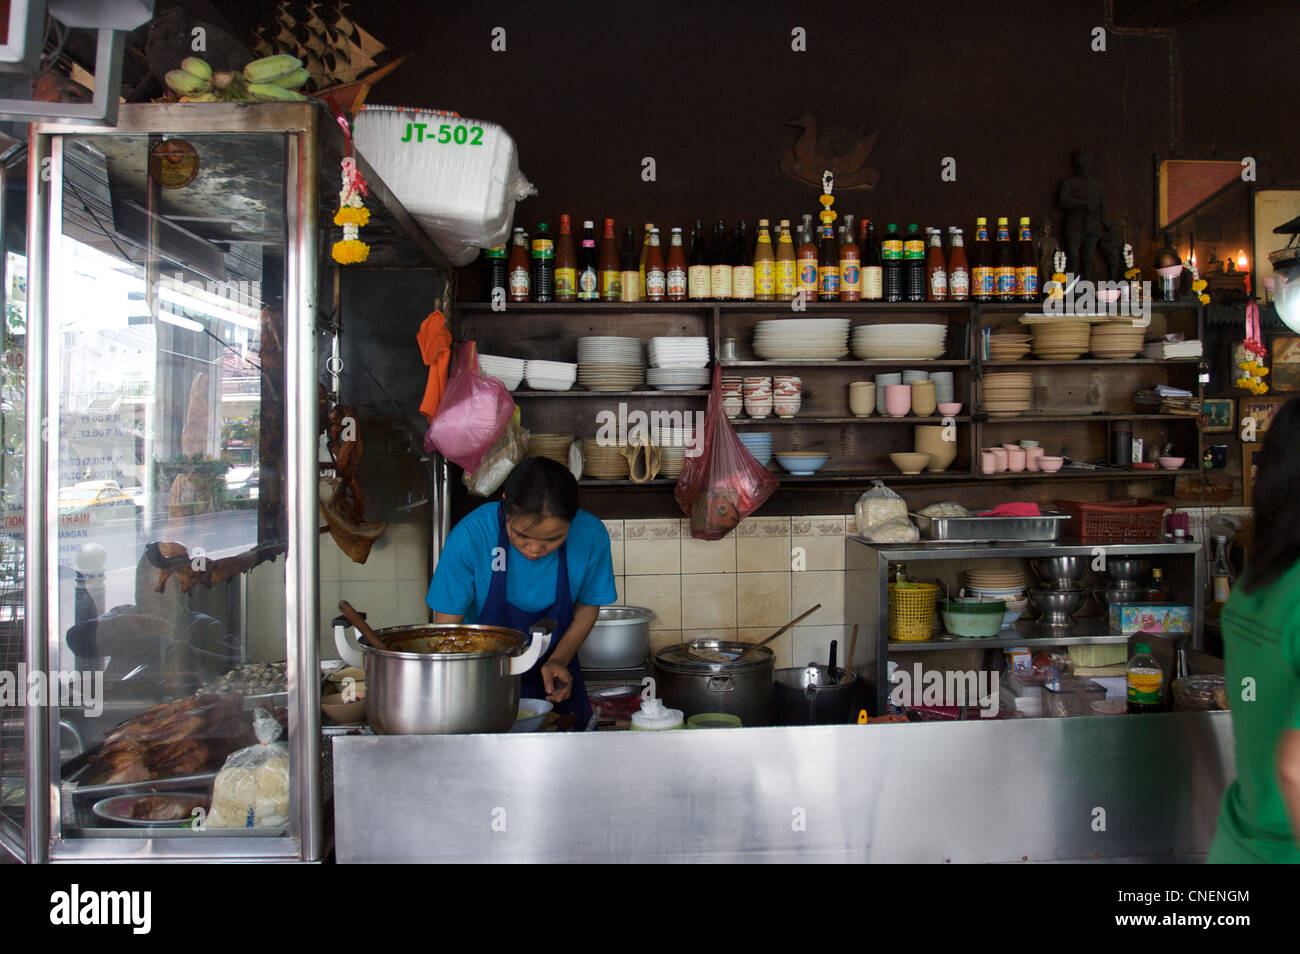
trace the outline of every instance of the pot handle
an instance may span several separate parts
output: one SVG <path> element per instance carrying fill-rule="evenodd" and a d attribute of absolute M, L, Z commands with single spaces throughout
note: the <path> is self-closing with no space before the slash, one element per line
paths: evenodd
<path fill-rule="evenodd" d="M 510 663 L 510 675 L 520 675 L 531 669 L 549 648 L 556 622 L 550 619 L 542 619 L 533 624 L 529 631 L 531 639 L 530 645 L 522 654 L 512 657 Z"/>
<path fill-rule="evenodd" d="M 332 622 L 336 647 L 341 659 L 350 666 L 364 669 L 364 661 L 362 651 L 347 637 L 348 622 L 347 618 L 341 615 L 334 618 Z"/>

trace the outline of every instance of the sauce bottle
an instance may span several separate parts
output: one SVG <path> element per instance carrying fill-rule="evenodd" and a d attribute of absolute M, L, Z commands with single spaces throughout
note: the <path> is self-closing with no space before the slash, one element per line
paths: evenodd
<path fill-rule="evenodd" d="M 564 214 L 560 218 L 560 231 L 555 244 L 554 255 L 554 299 L 558 302 L 571 302 L 577 300 L 577 261 L 571 231 L 570 215 Z"/>
<path fill-rule="evenodd" d="M 964 248 L 964 240 L 962 230 L 956 227 L 950 227 L 951 242 L 948 263 L 949 299 L 955 301 L 967 301 L 970 296 L 970 272 Z"/>
<path fill-rule="evenodd" d="M 755 272 L 747 225 L 743 219 L 735 229 L 732 256 L 732 297 L 736 300 L 755 300 Z"/>
<path fill-rule="evenodd" d="M 813 217 L 809 214 L 805 214 L 800 229 L 800 244 L 796 254 L 797 260 L 797 292 L 802 292 L 805 301 L 812 300 L 818 295 L 818 252 L 811 223 Z"/>
<path fill-rule="evenodd" d="M 861 274 L 861 299 L 875 301 L 883 299 L 883 279 L 880 247 L 875 234 L 874 223 L 868 219 L 863 221 L 861 228 L 862 239 L 860 243 L 862 259 Z"/>
<path fill-rule="evenodd" d="M 925 241 L 916 224 L 909 224 L 904 243 L 903 261 L 904 267 L 905 295 L 907 301 L 912 302 L 924 301 L 926 297 Z"/>
<path fill-rule="evenodd" d="M 854 240 L 854 215 L 846 214 L 844 218 L 843 239 L 839 249 L 840 287 L 839 301 L 858 301 L 861 297 L 861 250 Z"/>
<path fill-rule="evenodd" d="M 995 266 L 995 298 L 999 301 L 1015 301 L 1015 289 L 1016 273 L 1013 250 L 1010 237 L 1008 221 L 1007 217 L 999 217 L 996 241 Z"/>
<path fill-rule="evenodd" d="M 976 224 L 975 242 L 972 254 L 971 281 L 971 290 L 973 298 L 978 301 L 992 301 L 996 288 L 993 270 L 992 250 L 989 241 L 986 217 L 978 217 Z"/>
<path fill-rule="evenodd" d="M 680 227 L 672 227 L 666 274 L 666 296 L 669 301 L 685 301 L 687 297 L 687 266 L 682 236 L 682 231 Z"/>
<path fill-rule="evenodd" d="M 494 300 L 497 289 L 501 289 L 503 295 L 508 292 L 508 280 L 507 247 L 503 245 L 484 250 L 484 256 L 487 267 L 488 279 L 488 301 Z"/>
<path fill-rule="evenodd" d="M 884 300 L 890 302 L 900 302 L 904 300 L 903 270 L 903 241 L 894 223 L 889 223 L 882 244 Z"/>
<path fill-rule="evenodd" d="M 780 223 L 776 252 L 776 294 L 779 301 L 791 301 L 794 297 L 797 285 L 797 264 L 794 245 L 791 237 L 789 220 L 782 219 Z"/>
<path fill-rule="evenodd" d="M 554 243 L 546 222 L 540 222 L 532 242 L 533 274 L 532 278 L 533 300 L 540 303 L 551 302 L 554 298 Z"/>
<path fill-rule="evenodd" d="M 659 229 L 652 226 L 650 230 L 649 243 L 646 249 L 645 270 L 646 274 L 645 297 L 647 301 L 653 302 L 664 301 L 666 294 L 666 277 L 665 264 L 660 245 Z"/>
<path fill-rule="evenodd" d="M 621 281 L 620 266 L 614 231 L 614 220 L 607 217 L 604 221 L 604 231 L 600 246 L 598 261 L 598 268 L 600 275 L 600 297 L 602 301 L 611 302 L 621 300 Z"/>
<path fill-rule="evenodd" d="M 833 225 L 829 222 L 824 222 L 821 231 L 821 243 L 818 268 L 818 300 L 824 302 L 833 302 L 839 300 L 840 283 L 839 252 Z"/>
<path fill-rule="evenodd" d="M 526 302 L 530 300 L 531 290 L 531 276 L 527 235 L 522 227 L 514 227 L 512 234 L 512 241 L 508 269 L 508 299 L 513 302 Z"/>
<path fill-rule="evenodd" d="M 1215 557 L 1211 570 L 1211 592 L 1210 615 L 1218 616 L 1230 598 L 1232 586 L 1232 571 L 1228 556 L 1228 542 L 1226 536 L 1218 535 L 1215 539 Z"/>
<path fill-rule="evenodd" d="M 948 279 L 940 231 L 936 228 L 929 229 L 929 246 L 927 251 L 926 270 L 927 300 L 933 302 L 946 301 L 948 294 Z"/>
<path fill-rule="evenodd" d="M 730 256 L 727 247 L 725 226 L 722 220 L 715 222 L 710 260 L 712 297 L 720 302 L 732 299 L 732 269 Z"/>
<path fill-rule="evenodd" d="M 1144 599 L 1149 602 L 1171 602 L 1171 595 L 1164 585 L 1163 570 L 1157 567 L 1152 570 L 1152 579 L 1144 593 Z"/>
<path fill-rule="evenodd" d="M 771 239 L 768 219 L 759 219 L 757 242 L 753 260 L 755 301 L 775 301 L 777 296 L 776 273 L 776 261 Z"/>
<path fill-rule="evenodd" d="M 688 296 L 690 300 L 708 300 L 711 296 L 711 280 L 709 262 L 705 246 L 702 221 L 697 220 L 693 230 L 688 272 Z"/>
<path fill-rule="evenodd" d="M 597 301 L 600 293 L 600 284 L 597 260 L 596 243 L 594 233 L 594 222 L 586 219 L 583 223 L 583 234 L 579 254 L 577 274 L 577 296 L 579 301 Z"/>
<path fill-rule="evenodd" d="M 650 238 L 651 230 L 654 228 L 653 223 L 646 223 L 641 246 L 639 261 L 639 266 L 641 282 L 641 287 L 643 291 L 643 296 L 648 288 L 646 281 L 646 260 L 650 243 Z"/>
<path fill-rule="evenodd" d="M 1019 235 L 1016 251 L 1016 266 L 1015 297 L 1021 301 L 1032 302 L 1037 300 L 1039 295 L 1037 266 L 1029 217 L 1020 217 L 1019 222 Z"/>
<path fill-rule="evenodd" d="M 636 303 L 642 301 L 642 288 L 638 257 L 638 253 L 633 227 L 629 225 L 625 227 L 624 244 L 620 267 L 620 302 Z"/>
<path fill-rule="evenodd" d="M 1158 660 L 1151 652 L 1151 646 L 1146 643 L 1138 643 L 1134 645 L 1135 654 L 1129 661 L 1127 669 L 1127 709 L 1130 714 L 1160 712 L 1164 710 L 1163 688 L 1164 680 L 1163 669 Z"/>

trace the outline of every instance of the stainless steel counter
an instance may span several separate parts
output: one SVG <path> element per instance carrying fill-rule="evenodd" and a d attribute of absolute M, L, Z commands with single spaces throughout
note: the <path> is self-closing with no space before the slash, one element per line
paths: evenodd
<path fill-rule="evenodd" d="M 336 855 L 340 862 L 996 862 L 1093 860 L 1200 861 L 1208 849 L 1224 788 L 1232 776 L 1232 733 L 1228 712 L 931 724 L 762 728 L 700 731 L 442 736 L 342 736 L 334 738 Z"/>

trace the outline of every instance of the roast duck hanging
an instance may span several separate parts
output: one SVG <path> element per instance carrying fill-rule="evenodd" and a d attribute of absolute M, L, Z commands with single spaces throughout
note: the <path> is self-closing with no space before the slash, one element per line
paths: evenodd
<path fill-rule="evenodd" d="M 341 550 L 356 563 L 366 563 L 372 546 L 387 530 L 388 523 L 366 523 L 364 511 L 364 496 L 357 474 L 363 450 L 358 415 L 351 406 L 339 403 L 324 415 L 327 446 L 333 462 L 334 476 L 322 476 L 319 485 L 319 509 L 330 533 Z M 324 404 L 326 399 L 322 387 L 321 398 Z"/>

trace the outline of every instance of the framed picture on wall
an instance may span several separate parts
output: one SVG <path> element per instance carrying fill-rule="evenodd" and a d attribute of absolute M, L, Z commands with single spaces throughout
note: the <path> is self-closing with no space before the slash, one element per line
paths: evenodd
<path fill-rule="evenodd" d="M 1244 423 L 1247 418 L 1252 418 L 1255 422 L 1254 436 L 1255 440 L 1247 443 L 1259 444 L 1267 432 L 1273 418 L 1280 406 L 1289 399 L 1285 397 L 1262 396 L 1241 399 L 1241 416 L 1244 432 Z"/>
<path fill-rule="evenodd" d="M 1202 413 L 1205 419 L 1201 430 L 1205 433 L 1229 433 L 1236 430 L 1235 406 L 1237 402 L 1232 398 L 1209 398 L 1202 401 Z"/>
<path fill-rule="evenodd" d="M 1274 234 L 1273 229 L 1300 215 L 1300 188 L 1265 188 L 1254 190 L 1251 205 L 1251 227 L 1254 243 L 1254 257 L 1251 263 L 1254 274 L 1254 286 L 1262 296 L 1266 290 L 1265 281 L 1273 277 L 1273 270 L 1267 253 L 1287 246 L 1288 236 Z"/>
<path fill-rule="evenodd" d="M 1291 392 L 1300 391 L 1300 337 L 1287 335 L 1274 338 L 1271 343 L 1272 366 L 1270 384 L 1273 390 L 1280 392 Z"/>
<path fill-rule="evenodd" d="M 1261 451 L 1260 444 L 1242 444 L 1242 466 L 1243 502 L 1245 506 L 1251 506 L 1253 502 L 1253 490 L 1257 469 L 1257 459 Z"/>

